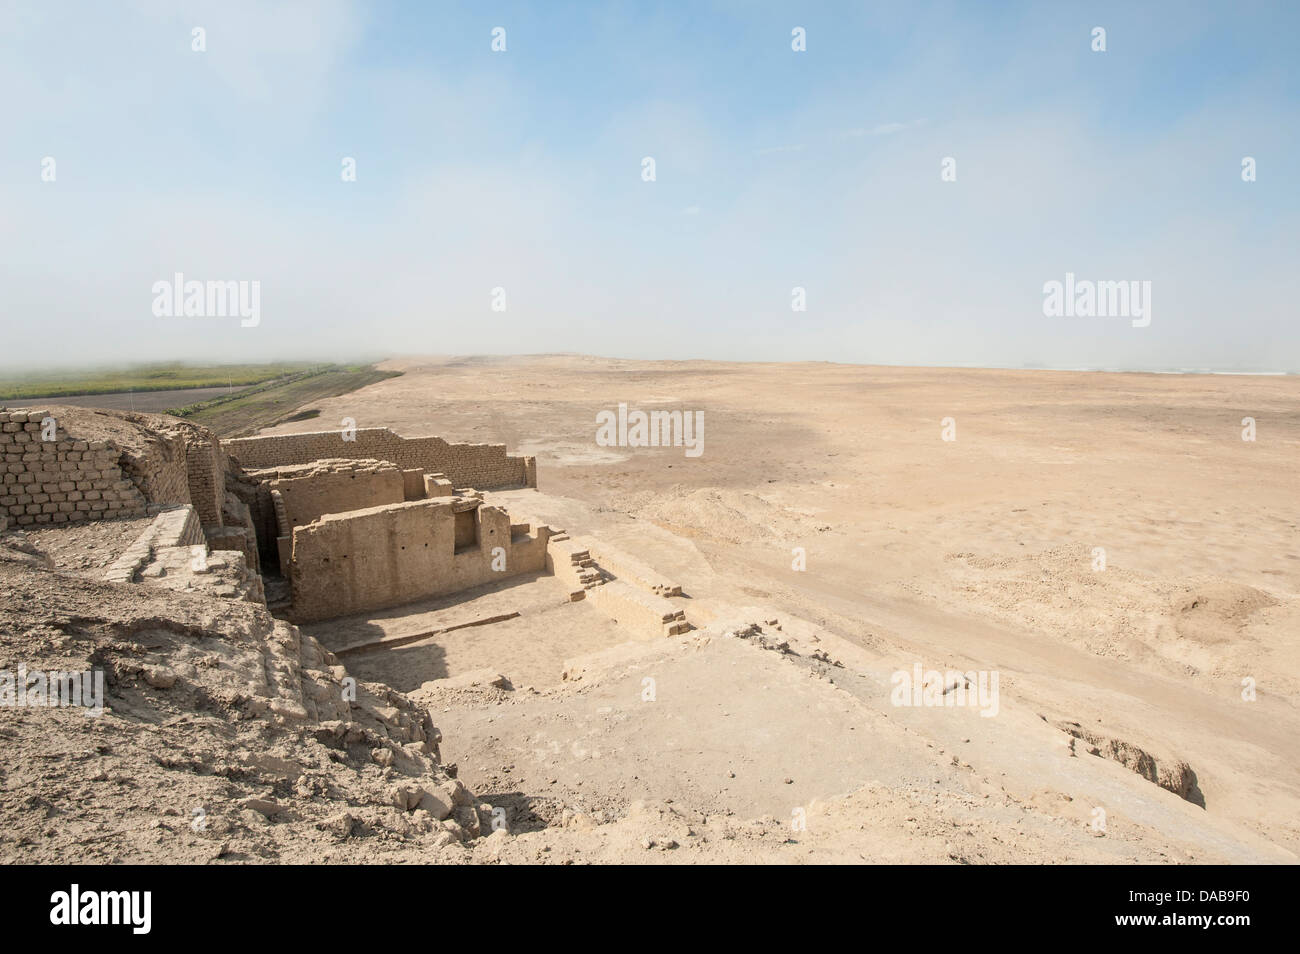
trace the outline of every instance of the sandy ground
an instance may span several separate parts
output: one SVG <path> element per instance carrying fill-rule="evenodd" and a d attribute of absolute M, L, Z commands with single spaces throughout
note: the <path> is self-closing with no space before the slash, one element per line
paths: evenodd
<path fill-rule="evenodd" d="M 558 684 L 566 658 L 615 646 L 630 639 L 627 632 L 586 602 L 569 602 L 567 591 L 555 578 L 545 574 L 530 574 L 501 584 L 479 587 L 445 598 L 432 599 L 376 613 L 356 615 L 302 627 L 303 631 L 319 640 L 329 650 L 340 653 L 349 671 L 360 679 L 382 682 L 404 693 L 418 688 L 425 682 L 496 667 L 518 687 Z M 393 648 L 376 647 L 375 642 L 397 640 Z M 429 638 L 411 640 L 413 636 L 442 630 Z"/>
<path fill-rule="evenodd" d="M 537 454 L 540 494 L 517 493 L 517 508 L 572 531 L 604 536 L 685 585 L 691 620 L 706 623 L 738 605 L 757 604 L 800 617 L 872 655 L 876 669 L 841 680 L 863 703 L 881 709 L 892 670 L 953 664 L 995 671 L 1027 720 L 1080 723 L 1098 735 L 1194 770 L 1198 805 L 1178 800 L 1192 815 L 1147 818 L 1168 834 L 1221 822 L 1292 854 L 1300 848 L 1300 642 L 1300 533 L 1296 505 L 1300 483 L 1300 378 L 870 368 L 817 363 L 792 365 L 617 361 L 573 356 L 390 361 L 404 376 L 320 404 L 321 417 L 276 431 L 313 430 L 345 417 L 407 434 L 508 443 L 511 452 Z M 1098 781 L 1073 777 L 1031 749 L 1014 756 L 1016 718 L 979 720 L 980 739 L 926 709 L 894 710 L 897 719 L 918 721 L 929 739 L 989 748 L 982 770 L 1016 798 L 1071 798 Z M 705 453 L 688 459 L 681 448 L 600 447 L 595 442 L 596 414 L 623 401 L 633 408 L 705 411 Z M 1257 440 L 1241 439 L 1245 416 L 1256 421 Z M 791 567 L 796 546 L 806 552 L 806 570 Z M 943 440 L 944 418 L 953 418 L 956 440 Z M 1246 835 L 1227 856 L 1248 857 Z M 761 807 L 761 792 L 735 796 Z M 828 796 L 846 777 L 820 786 Z M 1135 818 L 1152 808 L 1132 803 Z"/>
<path fill-rule="evenodd" d="M 542 357 L 403 361 L 404 376 L 321 404 L 321 417 L 282 429 L 317 429 L 333 418 L 462 440 L 497 441 L 538 456 L 540 489 L 487 493 L 518 521 L 551 524 L 629 576 L 681 584 L 672 601 L 697 628 L 684 636 L 638 638 L 545 573 L 297 631 L 258 606 L 154 583 L 108 584 L 97 578 L 129 524 L 0 536 L 0 669 L 105 670 L 107 709 L 93 720 L 74 710 L 0 706 L 0 861 L 577 863 L 590 862 L 1295 863 L 1300 849 L 1300 670 L 1295 463 L 1300 457 L 1300 384 L 1294 379 L 634 362 Z M 618 405 L 705 412 L 705 452 L 598 446 L 595 413 Z M 916 667 L 941 671 L 938 700 L 955 699 L 962 673 L 999 678 L 991 705 L 899 705 L 893 682 Z M 86 426 L 114 434 L 121 422 L 99 413 Z M 1255 418 L 1258 440 L 1241 441 L 1242 417 Z M 956 441 L 942 440 L 943 417 L 955 419 Z"/>

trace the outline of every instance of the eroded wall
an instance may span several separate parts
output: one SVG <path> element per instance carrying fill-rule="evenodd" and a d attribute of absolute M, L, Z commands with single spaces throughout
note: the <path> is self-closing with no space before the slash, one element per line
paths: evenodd
<path fill-rule="evenodd" d="M 204 528 L 216 528 L 224 526 L 223 508 L 225 504 L 227 459 L 219 440 L 193 441 L 185 446 L 185 470 L 190 499 Z"/>
<path fill-rule="evenodd" d="M 476 497 L 443 497 L 326 516 L 294 530 L 289 568 L 295 621 L 308 622 L 403 604 L 545 569 L 548 526 L 511 536 L 510 514 L 500 508 L 483 505 Z M 460 517 L 462 546 L 457 548 L 457 514 L 472 514 L 477 544 L 465 544 L 464 517 Z"/>
<path fill-rule="evenodd" d="M 375 460 L 325 460 L 309 465 L 281 468 L 271 472 L 259 471 L 252 474 L 265 480 L 268 491 L 279 492 L 289 528 L 305 525 L 326 514 L 371 508 L 406 501 L 406 480 L 402 472 L 391 463 Z"/>
<path fill-rule="evenodd" d="M 153 521 L 108 569 L 104 578 L 113 582 L 130 583 L 136 581 L 136 575 L 153 557 L 156 551 L 165 548 L 188 547 L 202 547 L 206 551 L 204 534 L 200 517 L 192 506 L 182 506 L 160 512 Z"/>
<path fill-rule="evenodd" d="M 509 456 L 503 444 L 451 443 L 437 437 L 404 438 L 385 428 L 364 428 L 350 432 L 356 439 L 347 441 L 342 430 L 233 439 L 224 443 L 225 449 L 247 469 L 309 463 L 318 460 L 335 458 L 374 459 L 392 462 L 402 470 L 419 469 L 426 473 L 443 473 L 458 487 L 471 487 L 484 490 L 536 486 L 534 458 Z"/>
<path fill-rule="evenodd" d="M 9 523 L 20 527 L 47 524 L 62 524 L 121 517 L 137 517 L 145 515 L 147 502 L 143 493 L 123 470 L 124 454 L 108 442 L 79 440 L 64 430 L 57 420 L 52 442 L 43 439 L 42 421 L 50 415 L 46 411 L 0 412 L 0 453 L 3 457 L 2 490 L 0 494 L 0 509 L 8 515 Z M 141 458 L 136 463 L 160 493 L 166 493 L 164 466 L 154 467 Z"/>

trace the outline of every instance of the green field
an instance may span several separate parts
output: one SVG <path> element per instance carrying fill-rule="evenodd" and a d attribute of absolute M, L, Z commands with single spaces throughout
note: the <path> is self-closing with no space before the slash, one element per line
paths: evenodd
<path fill-rule="evenodd" d="M 122 369 L 86 369 L 7 376 L 0 382 L 0 401 L 37 397 L 50 398 L 66 396 L 173 390 L 227 386 L 246 387 L 322 366 L 303 361 L 264 364 L 214 365 L 192 365 L 177 363 L 143 365 Z"/>
<path fill-rule="evenodd" d="M 381 371 L 370 365 L 326 365 L 299 371 L 286 377 L 229 395 L 185 407 L 172 409 L 168 412 L 207 427 L 222 437 L 237 437 L 251 435 L 261 429 L 291 418 L 308 419 L 315 416 L 308 409 L 300 414 L 294 414 L 298 409 L 325 398 L 347 393 L 388 378 L 399 376 L 401 372 Z"/>

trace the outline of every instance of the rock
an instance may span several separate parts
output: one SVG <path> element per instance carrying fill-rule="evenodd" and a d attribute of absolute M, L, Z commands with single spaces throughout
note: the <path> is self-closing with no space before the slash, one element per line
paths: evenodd
<path fill-rule="evenodd" d="M 343 812 L 328 819 L 319 826 L 340 838 L 347 838 L 351 836 L 356 824 L 356 819 L 349 813 Z"/>
<path fill-rule="evenodd" d="M 442 821 L 442 828 L 459 842 L 463 842 L 467 838 L 465 830 L 454 820 L 449 818 Z"/>
<path fill-rule="evenodd" d="M 444 791 L 438 790 L 431 792 L 421 789 L 421 794 L 416 807 L 427 812 L 437 820 L 442 821 L 450 815 L 455 805 L 454 800 L 447 795 Z"/>
<path fill-rule="evenodd" d="M 473 806 L 456 808 L 455 815 L 456 821 L 469 836 L 477 838 L 481 833 L 481 826 L 478 811 Z"/>
<path fill-rule="evenodd" d="M 271 818 L 285 810 L 285 807 L 272 800 L 254 797 L 242 799 L 238 804 L 240 808 L 257 812 L 266 817 Z"/>
<path fill-rule="evenodd" d="M 344 731 L 344 724 L 336 720 L 321 723 L 312 733 L 314 738 L 323 744 L 332 748 L 340 748 Z"/>
<path fill-rule="evenodd" d="M 143 669 L 143 677 L 147 684 L 155 688 L 166 689 L 173 687 L 176 681 L 176 674 L 170 670 L 160 666 L 148 666 Z"/>

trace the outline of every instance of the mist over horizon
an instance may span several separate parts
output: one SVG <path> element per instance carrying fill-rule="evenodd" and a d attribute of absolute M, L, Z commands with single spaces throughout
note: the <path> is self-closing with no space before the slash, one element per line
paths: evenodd
<path fill-rule="evenodd" d="M 35 369 L 108 362 L 313 360 L 366 354 L 596 353 L 630 359 L 827 360 L 881 365 L 1300 371 L 1297 105 L 1300 75 L 1292 44 L 1300 12 L 1286 4 L 1259 4 L 1245 17 L 1226 4 L 957 7 L 705 3 L 688 13 L 638 4 L 551 14 L 524 4 L 399 8 L 332 0 L 309 4 L 139 2 L 108 9 L 84 2 L 0 10 L 0 77 L 13 92 L 0 106 L 6 136 L 0 164 L 0 321 L 35 333 L 11 337 L 0 366 Z M 1045 284 L 1068 279 L 1149 288 L 1141 319 L 1045 314 Z M 185 289 L 159 294 L 173 280 L 257 291 L 257 318 L 185 315 Z"/>
<path fill-rule="evenodd" d="M 29 365 L 0 363 L 0 384 L 21 381 L 28 378 L 91 371 L 125 371 L 175 364 L 185 367 L 216 367 L 245 364 L 268 365 L 302 363 L 339 364 L 377 364 L 387 361 L 409 361 L 440 360 L 464 362 L 555 357 L 577 357 L 598 361 L 655 363 L 660 362 L 682 363 L 688 362 L 752 364 L 782 363 L 787 364 L 827 364 L 859 367 L 914 368 L 950 368 L 956 370 L 1046 371 L 1067 372 L 1182 374 L 1294 375 L 1300 372 L 1294 369 L 1257 367 L 1056 367 L 1030 362 L 1015 366 L 968 364 L 908 364 L 885 362 L 862 362 L 812 358 L 784 361 L 763 358 L 747 359 L 654 357 L 637 357 L 555 351 L 528 354 L 483 352 L 472 354 L 377 354 L 364 355 L 328 354 L 314 356 L 284 355 L 262 359 L 254 355 L 246 359 L 215 360 L 197 356 L 152 361 L 50 362 L 36 368 Z"/>

